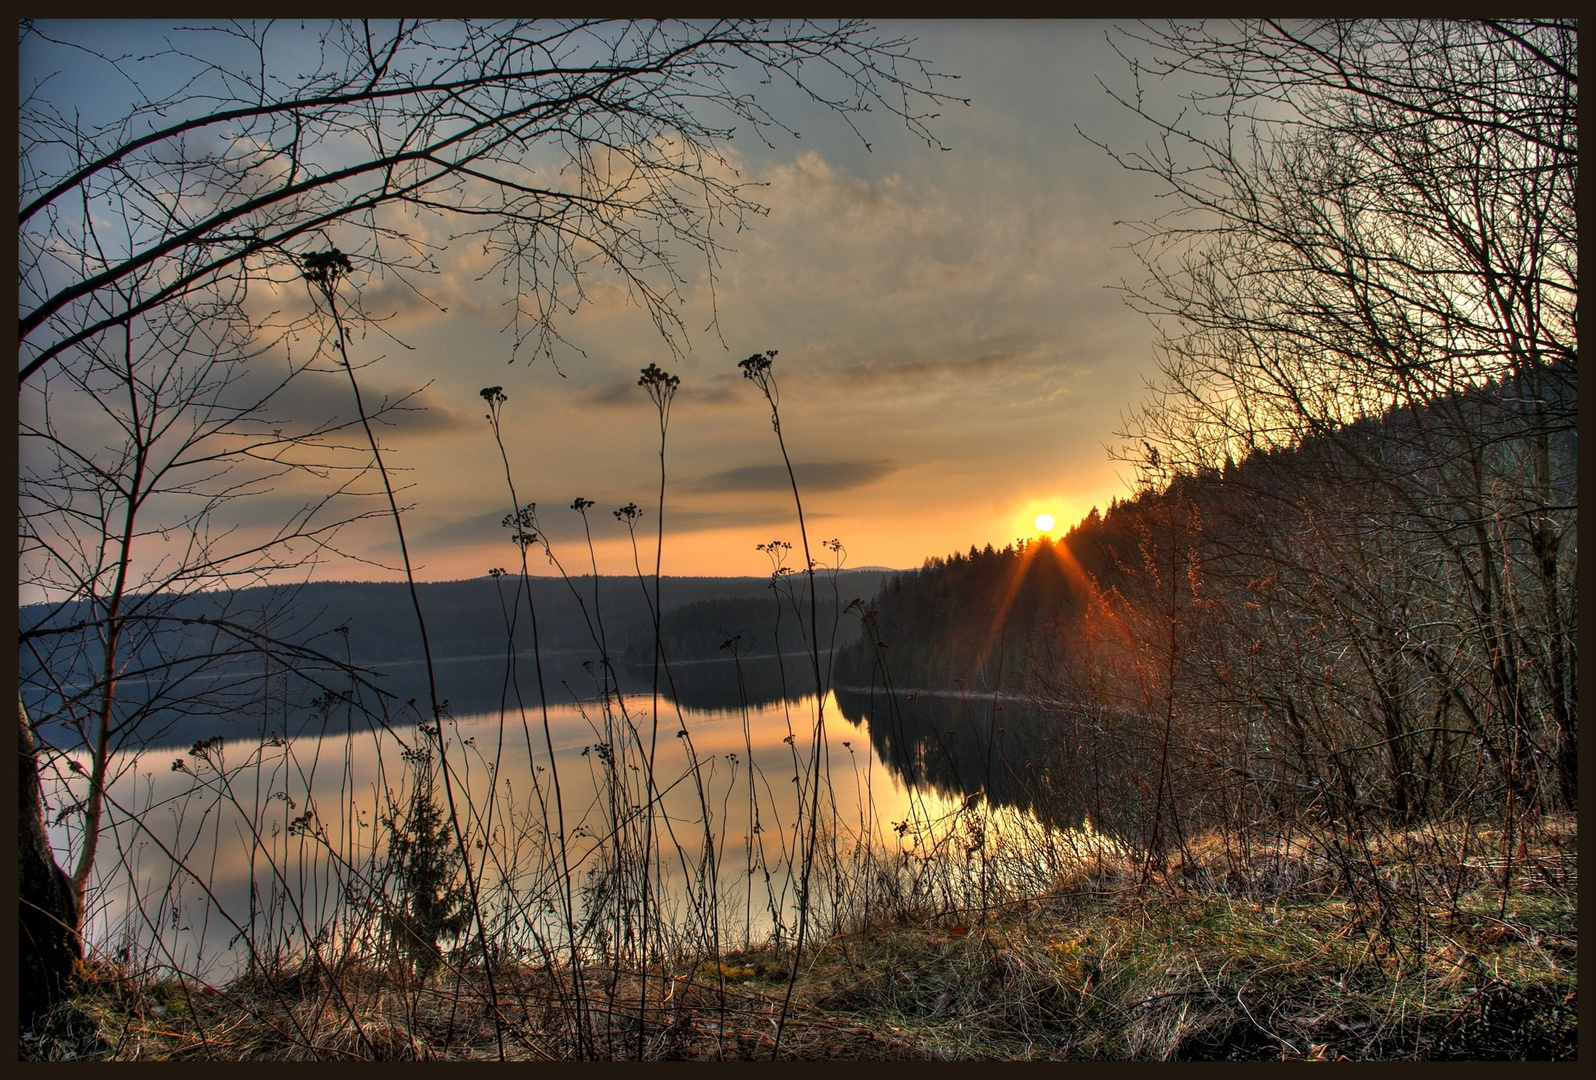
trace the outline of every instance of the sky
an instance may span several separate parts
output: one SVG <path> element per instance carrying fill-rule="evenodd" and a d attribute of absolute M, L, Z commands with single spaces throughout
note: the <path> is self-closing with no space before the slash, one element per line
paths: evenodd
<path fill-rule="evenodd" d="M 567 571 L 592 566 L 573 498 L 590 499 L 595 564 L 602 573 L 631 573 L 634 549 L 612 510 L 636 502 L 640 561 L 651 569 L 660 477 L 658 418 L 636 378 L 652 362 L 680 377 L 666 444 L 663 571 L 674 574 L 763 575 L 772 565 L 757 545 L 777 539 L 801 547 L 793 499 L 766 402 L 736 367 L 749 354 L 776 349 L 783 437 L 796 469 L 811 546 L 840 539 L 849 566 L 917 567 L 928 557 L 1037 535 L 1036 516 L 1052 515 L 1057 536 L 1091 509 L 1128 494 L 1129 468 L 1108 453 L 1153 374 L 1153 327 L 1115 289 L 1142 278 L 1123 223 L 1163 212 L 1154 181 L 1126 171 L 1076 129 L 1120 147 L 1147 136 L 1097 81 L 1124 88 L 1129 74 L 1106 38 L 1107 22 L 975 21 L 883 23 L 918 40 L 915 53 L 959 80 L 933 129 L 948 150 L 932 149 L 889 116 L 868 116 L 860 126 L 871 147 L 824 111 L 778 100 L 803 137 L 733 138 L 729 158 L 769 213 L 730 236 L 713 284 L 696 272 L 685 297 L 686 352 L 674 356 L 644 313 L 617 288 L 597 280 L 588 305 L 560 325 L 567 342 L 551 360 L 513 351 L 501 297 L 474 279 L 464 250 L 428 290 L 434 303 L 371 286 L 366 306 L 391 315 L 384 327 L 350 343 L 370 396 L 419 391 L 412 411 L 381 435 L 388 463 L 405 486 L 404 530 L 420 580 L 476 577 L 518 558 L 501 521 L 513 506 L 479 390 L 502 385 L 505 443 L 519 503 L 537 502 L 539 524 Z M 315 570 L 320 579 L 395 578 L 393 525 L 376 520 L 343 534 L 343 547 L 369 561 L 328 561 Z M 239 512 L 266 518 L 274 504 L 264 498 Z M 317 397 L 342 392 L 329 381 L 299 390 Z M 553 569 L 534 551 L 533 573 Z"/>

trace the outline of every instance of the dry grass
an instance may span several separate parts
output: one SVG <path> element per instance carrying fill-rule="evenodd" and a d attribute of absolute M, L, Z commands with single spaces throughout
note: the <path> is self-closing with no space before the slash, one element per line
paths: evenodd
<path fill-rule="evenodd" d="M 1469 837 L 1480 856 L 1449 868 L 1435 861 L 1439 852 L 1461 850 L 1461 832 L 1382 836 L 1369 869 L 1404 900 L 1394 916 L 1348 898 L 1324 849 L 1299 841 L 1237 859 L 1216 837 L 1189 846 L 1189 857 L 1148 880 L 1129 858 L 1099 856 L 1078 865 L 1036 898 L 987 911 L 900 908 L 820 943 L 801 963 L 779 1056 L 806 1059 L 1351 1059 L 1572 1058 L 1576 1033 L 1576 833 L 1572 820 L 1553 820 L 1538 828 L 1514 857 L 1520 868 L 1504 900 L 1490 833 Z M 714 959 L 683 957 L 640 980 L 635 970 L 597 966 L 583 971 L 582 994 L 567 969 L 508 963 L 496 971 L 500 1011 L 496 1024 L 477 970 L 453 969 L 422 983 L 370 965 L 348 964 L 328 979 L 298 968 L 217 988 L 120 972 L 112 965 L 84 966 L 77 1001 L 24 1050 L 34 1057 L 134 1060 L 417 1060 L 498 1058 L 543 1060 L 579 1057 L 710 1060 L 770 1057 L 792 954 L 767 948 L 732 951 Z M 648 991 L 642 1046 L 638 1039 L 640 981 Z M 1404 884 L 1445 884 L 1420 896 Z"/>
<path fill-rule="evenodd" d="M 833 940 L 806 981 L 807 1000 L 902 1033 L 922 1056 L 945 1058 L 1229 1059 L 1570 1058 L 1575 1052 L 1576 1019 L 1574 833 L 1572 821 L 1552 822 L 1523 854 L 1531 869 L 1508 896 L 1504 913 L 1495 866 L 1464 867 L 1469 884 L 1455 906 L 1414 907 L 1392 922 L 1345 900 L 1322 856 L 1305 849 L 1260 854 L 1257 878 L 1243 883 L 1215 840 L 1193 847 L 1191 861 L 1139 887 L 1137 868 L 1124 861 L 1082 867 L 1039 901 L 975 927 L 950 916 L 881 934 Z M 1431 836 L 1386 837 L 1377 870 L 1394 880 L 1415 866 L 1413 849 L 1434 850 Z M 1246 892 L 1270 894 L 1262 903 L 1213 886 L 1219 880 Z"/>

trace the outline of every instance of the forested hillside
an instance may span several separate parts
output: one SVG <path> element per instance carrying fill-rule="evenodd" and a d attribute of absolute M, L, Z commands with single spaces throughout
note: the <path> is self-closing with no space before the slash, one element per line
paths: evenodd
<path fill-rule="evenodd" d="M 1147 784 L 1187 806 L 1231 815 L 1253 800 L 1303 800 L 1333 813 L 1438 811 L 1490 792 L 1545 806 L 1573 806 L 1577 792 L 1576 404 L 1573 369 L 1553 364 L 1506 383 L 1477 386 L 1207 468 L 1175 472 L 1149 452 L 1139 493 L 1081 521 L 1058 543 L 1043 540 L 952 555 L 892 579 L 877 598 L 866 634 L 850 646 L 843 668 L 850 683 L 1032 694 L 1121 733 L 1127 767 L 1148 771 Z"/>
<path fill-rule="evenodd" d="M 304 724 L 316 724 L 313 699 L 356 691 L 380 715 L 427 693 L 422 641 L 409 591 L 399 583 L 332 582 L 179 595 L 155 594 L 131 597 L 124 616 L 127 636 L 112 729 L 112 745 L 182 744 L 251 722 L 256 732 L 281 726 L 266 717 L 296 713 Z M 530 595 L 509 575 L 417 586 L 441 695 L 457 714 L 499 707 L 511 645 L 529 681 L 539 669 L 557 699 L 601 693 L 602 676 L 583 664 L 599 664 L 606 650 L 618 676 L 645 680 L 653 658 L 652 581 L 646 588 L 634 577 L 529 578 Z M 805 650 L 789 589 L 775 595 L 770 578 L 663 577 L 659 588 L 666 661 L 731 658 L 718 646 L 734 634 L 744 655 L 773 654 L 779 629 L 783 651 Z M 70 743 L 100 682 L 89 646 L 100 626 L 94 611 L 83 603 L 22 607 L 21 695 L 26 708 Z M 823 634 L 841 639 L 857 624 L 843 622 L 842 609 L 852 598 L 873 595 L 886 575 L 882 570 L 818 574 Z M 685 704 L 726 709 L 738 704 L 736 679 L 725 673 L 680 671 L 669 680 Z M 782 697 L 781 670 L 757 665 L 748 669 L 746 689 L 755 701 Z"/>

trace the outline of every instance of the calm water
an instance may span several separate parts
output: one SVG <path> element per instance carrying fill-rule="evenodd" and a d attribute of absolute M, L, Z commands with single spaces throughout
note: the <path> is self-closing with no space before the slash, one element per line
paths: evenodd
<path fill-rule="evenodd" d="M 660 700 L 657 737 L 650 694 L 637 694 L 607 713 L 595 703 L 565 705 L 542 711 L 475 713 L 444 724 L 454 796 L 474 849 L 474 867 L 505 924 L 556 923 L 563 897 L 549 840 L 562 821 L 576 905 L 589 913 L 597 904 L 616 814 L 612 793 L 624 788 L 637 806 L 645 801 L 644 764 L 651 742 L 660 797 L 658 877 L 668 915 L 679 918 L 691 908 L 689 884 L 704 859 L 706 827 L 717 862 L 719 936 L 728 943 L 765 936 L 794 903 L 793 865 L 800 795 L 810 801 L 815 698 L 767 702 L 745 710 L 685 710 Z M 184 748 L 159 748 L 121 755 L 111 795 L 119 820 L 101 845 L 88 933 L 95 944 L 218 978 L 242 965 L 250 941 L 258 952 L 293 951 L 322 928 L 335 941 L 346 895 L 378 878 L 387 815 L 405 806 L 416 774 L 404 754 L 428 743 L 415 726 L 377 730 L 331 718 L 322 733 L 283 738 L 219 740 L 199 754 Z M 939 773 L 934 784 L 924 775 L 930 742 L 913 751 L 921 775 L 904 766 L 902 719 L 897 740 L 856 703 L 847 720 L 835 697 L 828 697 L 820 752 L 820 813 L 827 850 L 845 860 L 864 847 L 888 853 L 918 842 L 904 822 L 951 823 L 980 784 Z"/>

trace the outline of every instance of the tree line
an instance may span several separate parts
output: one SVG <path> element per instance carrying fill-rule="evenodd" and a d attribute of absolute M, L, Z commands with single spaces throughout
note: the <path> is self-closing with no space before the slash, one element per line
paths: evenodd
<path fill-rule="evenodd" d="M 1469 388 L 1422 407 L 1401 408 L 1283 448 L 1262 449 L 1218 468 L 1178 474 L 1084 519 L 1057 544 L 1044 539 L 939 558 L 891 580 L 876 598 L 866 634 L 849 646 L 844 667 L 854 682 L 1029 696 L 1120 736 L 1127 770 L 1166 760 L 1164 782 L 1185 814 L 1229 816 L 1266 808 L 1403 822 L 1515 803 L 1525 810 L 1571 810 L 1578 802 L 1573 514 L 1576 467 L 1572 372 L 1553 371 L 1542 406 L 1566 421 L 1545 437 L 1545 481 L 1537 483 L 1533 455 L 1542 433 L 1514 429 L 1518 390 L 1512 383 Z M 1553 550 L 1536 539 L 1549 518 L 1559 542 Z"/>
<path fill-rule="evenodd" d="M 1182 823 L 1318 822 L 1331 834 L 1366 838 L 1372 825 L 1499 815 L 1506 845 L 1523 822 L 1577 806 L 1577 49 L 1572 21 L 1255 20 L 1144 25 L 1117 33 L 1132 85 L 1113 92 L 1152 136 L 1140 146 L 1100 145 L 1128 169 L 1157 179 L 1172 209 L 1131 229 L 1145 278 L 1121 285 L 1126 301 L 1152 318 L 1158 371 L 1114 451 L 1135 470 L 1135 497 L 1081 523 L 1058 545 L 1037 542 L 935 562 L 885 591 L 855 662 L 901 682 L 952 675 L 989 687 L 1026 687 L 1088 718 L 1123 748 L 1113 766 L 1134 781 L 1133 817 L 1151 849 L 1187 842 Z M 1181 101 L 1166 106 L 1156 92 L 1166 79 L 1186 88 Z"/>
<path fill-rule="evenodd" d="M 511 351 L 553 357 L 565 318 L 585 304 L 591 282 L 612 275 L 652 318 L 667 351 L 687 347 L 678 301 L 694 261 L 713 279 L 725 238 L 764 211 L 725 153 L 732 136 L 797 136 L 789 109 L 809 106 L 865 138 L 867 110 L 889 117 L 939 147 L 930 125 L 949 85 L 903 38 L 858 21 L 404 20 L 258 21 L 143 28 L 140 44 L 96 37 L 91 27 L 23 20 L 18 43 L 27 61 L 19 118 L 19 567 L 25 594 L 86 612 L 43 645 L 52 693 L 80 700 L 87 753 L 65 871 L 50 850 L 38 797 L 23 806 L 24 1017 L 30 1019 L 64 994 L 99 848 L 118 733 L 128 719 L 117 688 L 128 667 L 188 698 L 203 672 L 179 657 L 140 662 L 168 619 L 148 598 L 238 590 L 364 559 L 344 544 L 350 525 L 386 517 L 404 549 L 402 514 L 371 424 L 415 407 L 414 393 L 361 394 L 369 356 L 350 356 L 350 329 L 377 330 L 393 309 L 370 308 L 371 294 L 394 282 L 423 302 L 456 241 L 483 253 L 510 312 Z M 301 664 L 348 664 L 346 650 L 307 650 L 230 619 L 216 626 L 217 665 L 251 652 Z M 20 782 L 26 794 L 64 781 L 64 759 L 19 697 Z M 86 689 L 71 673 L 93 669 Z"/>

